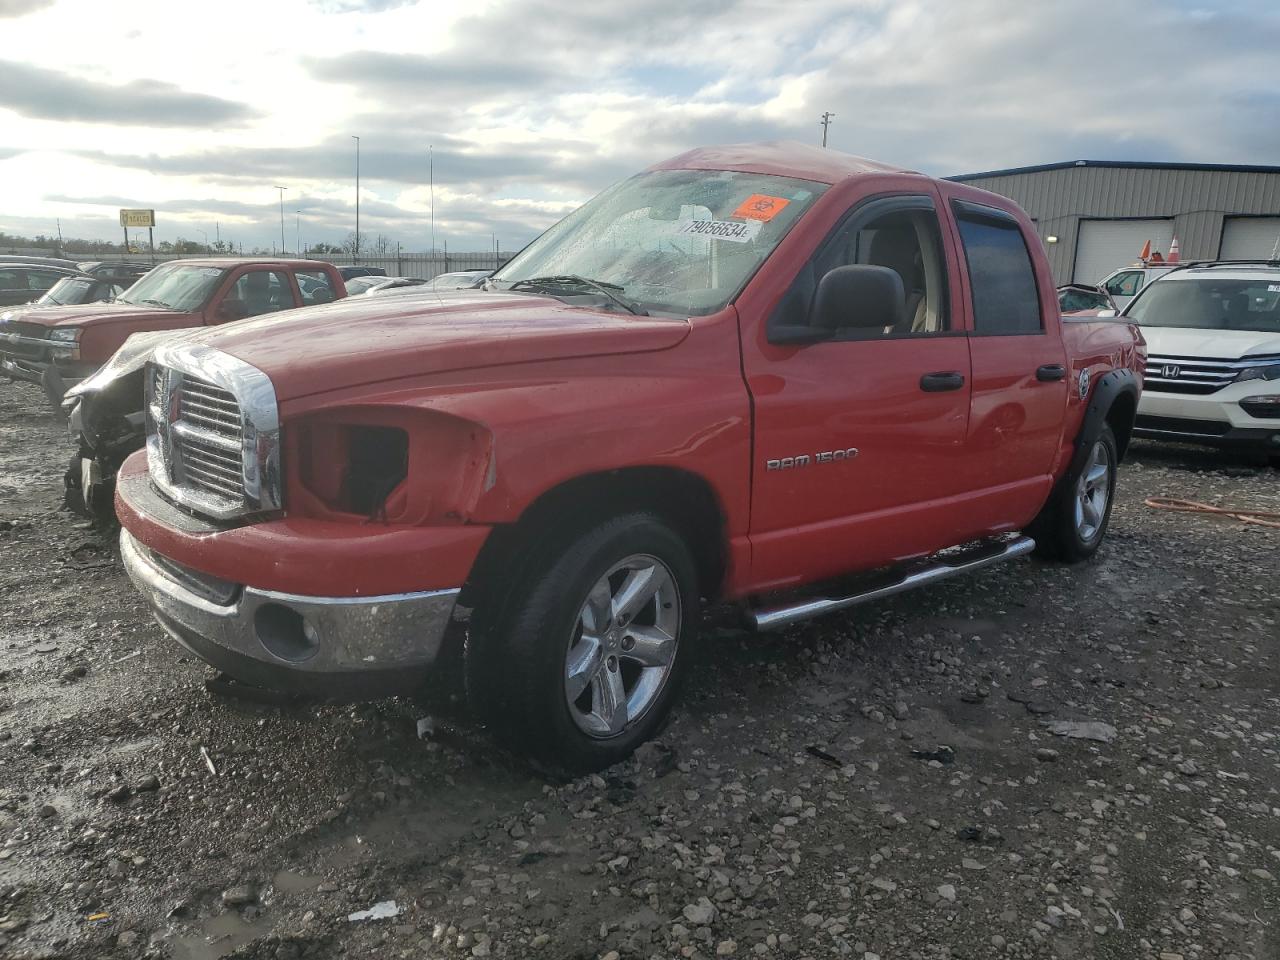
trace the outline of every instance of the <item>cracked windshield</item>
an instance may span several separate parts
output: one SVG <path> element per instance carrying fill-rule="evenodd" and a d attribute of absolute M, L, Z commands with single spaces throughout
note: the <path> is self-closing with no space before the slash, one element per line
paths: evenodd
<path fill-rule="evenodd" d="M 554 226 L 492 278 L 496 288 L 551 286 L 579 293 L 600 285 L 648 312 L 681 316 L 706 315 L 726 306 L 827 185 L 802 180 L 748 173 L 694 170 L 668 170 L 645 173 L 616 185 Z"/>

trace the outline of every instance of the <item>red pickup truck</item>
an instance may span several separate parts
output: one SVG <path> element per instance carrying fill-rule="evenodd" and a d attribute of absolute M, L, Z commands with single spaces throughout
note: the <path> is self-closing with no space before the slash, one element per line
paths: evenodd
<path fill-rule="evenodd" d="M 0 318 L 0 370 L 11 378 L 42 384 L 55 407 L 67 389 L 100 368 L 132 333 L 214 325 L 305 305 L 324 303 L 346 296 L 343 281 L 333 264 L 309 260 L 216 258 L 172 261 L 152 269 L 112 302 L 6 311 Z"/>
<path fill-rule="evenodd" d="M 625 756 L 663 721 L 690 658 L 705 601 L 737 601 L 749 626 L 766 630 L 1030 552 L 1072 561 L 1093 555 L 1103 538 L 1139 394 L 1144 342 L 1124 321 L 1061 321 L 1049 268 L 1031 221 L 1007 198 L 798 143 L 695 149 L 613 187 L 558 223 L 478 289 L 425 298 L 357 298 L 281 321 L 268 317 L 158 350 L 147 375 L 149 444 L 121 467 L 116 498 L 124 563 L 165 629 L 200 657 L 246 683 L 347 697 L 406 691 L 423 682 L 464 613 L 467 695 L 507 743 L 565 773 L 603 767 Z"/>

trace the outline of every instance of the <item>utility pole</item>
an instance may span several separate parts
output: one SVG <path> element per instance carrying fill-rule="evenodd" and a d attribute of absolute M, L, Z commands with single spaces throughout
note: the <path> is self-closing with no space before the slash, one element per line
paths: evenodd
<path fill-rule="evenodd" d="M 220 226 L 220 222 L 215 222 L 215 229 L 216 245 L 221 253 Z"/>
<path fill-rule="evenodd" d="M 359 217 L 360 187 L 360 136 L 351 135 L 356 142 L 356 177 L 355 200 L 355 237 L 353 263 L 358 263 L 359 259 L 360 230 Z"/>
<path fill-rule="evenodd" d="M 295 210 L 295 250 L 298 256 L 302 256 L 302 247 L 300 237 L 300 210 Z"/>
<path fill-rule="evenodd" d="M 827 111 L 822 114 L 820 124 L 823 128 L 822 139 L 822 147 L 827 148 L 828 130 L 829 124 L 834 118 L 836 114 Z"/>
<path fill-rule="evenodd" d="M 280 220 L 281 238 L 280 255 L 284 257 L 286 250 L 283 205 L 283 195 L 287 188 L 282 186 L 273 187 L 279 191 L 279 200 Z"/>
<path fill-rule="evenodd" d="M 434 187 L 433 164 L 433 145 L 429 145 L 429 180 L 430 202 L 430 216 L 431 250 L 433 258 L 435 254 L 436 241 L 434 225 Z"/>
<path fill-rule="evenodd" d="M 58 253 L 61 257 L 63 250 L 63 240 L 60 222 L 60 218 L 57 219 L 58 245 Z"/>

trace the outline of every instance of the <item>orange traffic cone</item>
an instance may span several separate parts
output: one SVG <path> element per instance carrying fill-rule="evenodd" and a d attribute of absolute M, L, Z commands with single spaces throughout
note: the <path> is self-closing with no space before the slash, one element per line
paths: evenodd
<path fill-rule="evenodd" d="M 1167 263 L 1175 263 L 1179 262 L 1179 246 L 1177 237 L 1173 236 L 1167 259 L 1166 260 Z"/>
<path fill-rule="evenodd" d="M 1140 253 L 1140 260 L 1145 261 L 1151 256 L 1151 243 L 1149 239 L 1144 245 Z"/>

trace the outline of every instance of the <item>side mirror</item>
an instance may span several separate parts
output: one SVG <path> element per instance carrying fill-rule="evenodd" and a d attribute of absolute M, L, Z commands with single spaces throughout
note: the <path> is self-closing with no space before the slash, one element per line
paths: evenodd
<path fill-rule="evenodd" d="M 810 324 L 819 330 L 828 331 L 850 328 L 869 330 L 899 327 L 905 322 L 906 307 L 904 286 L 900 275 L 890 268 L 870 265 L 849 265 L 834 268 L 820 279 L 810 312 Z"/>
<path fill-rule="evenodd" d="M 1119 314 L 1117 310 L 1106 308 L 1108 309 L 1102 309 L 1095 315 L 1099 318 L 1116 318 Z"/>

